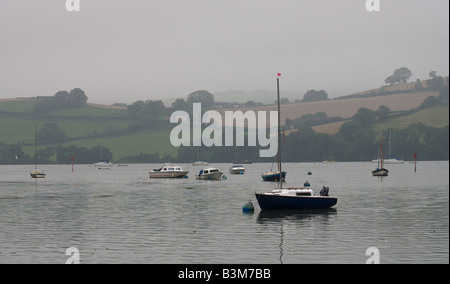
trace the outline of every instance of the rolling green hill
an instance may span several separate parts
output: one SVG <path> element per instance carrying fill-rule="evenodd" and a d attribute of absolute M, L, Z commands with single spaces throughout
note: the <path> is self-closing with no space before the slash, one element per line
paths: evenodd
<path fill-rule="evenodd" d="M 89 104 L 80 107 L 54 111 L 39 114 L 33 110 L 35 105 L 40 99 L 31 99 L 16 99 L 0 100 L 0 149 L 9 148 L 7 156 L 0 151 L 0 164 L 10 161 L 14 151 L 20 151 L 29 157 L 34 156 L 35 130 L 36 125 L 39 131 L 47 123 L 55 125 L 65 134 L 65 139 L 60 142 L 45 143 L 41 140 L 37 149 L 42 150 L 47 149 L 48 162 L 56 162 L 56 147 L 68 147 L 73 145 L 79 148 L 84 147 L 90 150 L 101 145 L 109 150 L 113 155 L 113 162 L 121 161 L 125 162 L 129 159 L 133 160 L 133 156 L 153 155 L 162 158 L 177 158 L 178 148 L 173 147 L 170 142 L 170 131 L 175 126 L 164 121 L 160 115 L 158 121 L 153 123 L 146 118 L 134 118 L 127 111 L 126 107 Z M 343 121 L 313 127 L 315 131 L 332 135 L 336 134 L 343 123 L 348 120 L 362 107 L 375 110 L 382 105 L 386 105 L 395 113 L 410 113 L 381 123 L 375 123 L 374 130 L 378 134 L 389 128 L 398 129 L 403 129 L 414 123 L 422 123 L 429 127 L 439 128 L 449 125 L 449 105 L 429 108 L 413 112 L 408 111 L 418 108 L 424 100 L 430 96 L 437 97 L 439 93 L 435 91 L 424 90 L 417 91 L 387 94 L 381 96 L 355 97 L 333 100 L 289 104 L 282 107 L 282 123 L 288 118 L 294 119 L 306 114 L 314 114 L 318 112 L 325 112 L 329 117 L 336 116 L 343 118 Z M 275 107 L 270 105 L 261 107 L 228 109 L 234 111 L 271 111 Z M 151 115 L 159 110 L 157 109 L 150 111 Z M 99 158 L 92 154 L 93 160 Z M 147 125 L 142 127 L 142 121 Z M 225 110 L 221 109 L 222 115 Z"/>
<path fill-rule="evenodd" d="M 171 145 L 169 140 L 170 132 L 168 126 L 163 126 L 158 130 L 130 130 L 130 126 L 134 121 L 128 118 L 126 108 L 96 105 L 88 105 L 78 108 L 50 112 L 41 117 L 31 112 L 37 100 L 25 99 L 0 101 L 0 144 L 21 145 L 23 153 L 31 157 L 34 155 L 35 125 L 40 130 L 45 123 L 54 123 L 66 133 L 67 138 L 64 142 L 52 144 L 45 144 L 39 143 L 38 149 L 60 146 L 66 147 L 71 146 L 92 148 L 101 144 L 112 152 L 115 161 L 124 160 L 129 156 L 135 156 L 141 153 L 165 155 L 176 157 L 177 149 Z M 51 161 L 56 161 L 56 157 L 52 157 Z"/>

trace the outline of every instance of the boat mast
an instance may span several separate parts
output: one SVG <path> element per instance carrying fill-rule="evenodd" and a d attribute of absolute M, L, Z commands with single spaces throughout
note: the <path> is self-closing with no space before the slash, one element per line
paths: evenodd
<path fill-rule="evenodd" d="M 35 124 L 35 154 L 34 158 L 35 164 L 35 169 L 37 169 L 37 124 Z"/>
<path fill-rule="evenodd" d="M 281 189 L 282 183 L 282 175 L 281 156 L 281 121 L 280 102 L 280 95 L 279 82 L 279 78 L 280 74 L 278 74 L 277 81 L 277 95 L 278 115 L 278 154 L 277 152 L 278 158 L 278 171 L 280 174 L 279 183 Z"/>
<path fill-rule="evenodd" d="M 380 150 L 381 154 L 381 169 L 383 169 L 383 138 L 381 135 L 381 152 Z"/>

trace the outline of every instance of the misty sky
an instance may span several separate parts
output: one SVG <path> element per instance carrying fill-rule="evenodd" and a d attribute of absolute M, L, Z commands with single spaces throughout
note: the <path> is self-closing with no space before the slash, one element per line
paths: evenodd
<path fill-rule="evenodd" d="M 207 90 L 213 93 L 232 89 L 250 91 L 258 89 L 276 90 L 276 73 L 282 73 L 282 90 L 303 93 L 310 89 L 324 89 L 333 97 L 382 86 L 386 77 L 399 67 L 408 67 L 413 73 L 411 80 L 426 79 L 431 70 L 443 76 L 449 75 L 449 0 L 380 0 L 381 12 L 367 12 L 365 0 L 81 0 L 81 12 L 66 12 L 65 0 L 0 0 L 0 99 L 13 97 L 50 96 L 61 90 L 70 90 L 77 87 L 83 89 L 91 102 L 108 104 L 118 102 L 130 103 L 139 100 L 185 97 L 195 90 Z"/>

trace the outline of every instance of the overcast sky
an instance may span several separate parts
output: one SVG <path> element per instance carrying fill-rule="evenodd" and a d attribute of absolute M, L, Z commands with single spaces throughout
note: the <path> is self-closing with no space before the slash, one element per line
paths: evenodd
<path fill-rule="evenodd" d="M 185 97 L 195 90 L 207 90 L 213 93 L 232 89 L 250 91 L 258 89 L 276 90 L 276 73 L 282 73 L 282 90 L 300 92 L 311 89 L 324 89 L 333 97 L 382 86 L 386 78 L 397 68 L 408 67 L 413 73 L 411 80 L 426 79 L 431 70 L 443 76 L 449 75 L 449 0 L 380 0 L 381 12 L 367 12 L 365 0 L 80 0 L 81 12 L 67 12 L 65 0 L 0 0 L 0 98 L 52 95 L 61 90 L 69 90 L 78 87 L 84 90 L 90 102 L 110 104 L 116 102 L 130 103 L 139 100 Z"/>

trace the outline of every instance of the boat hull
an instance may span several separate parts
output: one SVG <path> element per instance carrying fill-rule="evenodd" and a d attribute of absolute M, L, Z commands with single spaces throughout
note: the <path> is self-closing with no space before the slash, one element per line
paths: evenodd
<path fill-rule="evenodd" d="M 388 176 L 389 171 L 387 169 L 381 168 L 383 169 L 377 169 L 373 171 L 372 170 L 372 175 L 375 176 Z"/>
<path fill-rule="evenodd" d="M 36 178 L 34 179 L 41 178 L 45 178 L 46 176 L 46 174 L 36 169 L 37 170 L 33 170 L 30 174 L 31 178 Z"/>
<path fill-rule="evenodd" d="M 280 177 L 282 181 L 284 181 L 286 177 L 287 172 L 279 172 L 277 173 L 272 173 L 262 174 L 262 177 L 263 181 L 276 182 L 280 181 Z"/>
<path fill-rule="evenodd" d="M 46 174 L 30 174 L 31 178 L 37 178 L 35 179 L 40 178 L 45 178 L 46 176 Z"/>
<path fill-rule="evenodd" d="M 231 174 L 237 174 L 235 175 L 239 174 L 243 174 L 245 173 L 245 169 L 243 168 L 238 168 L 236 169 L 230 169 L 229 172 Z"/>
<path fill-rule="evenodd" d="M 264 210 L 289 210 L 312 209 L 322 209 L 329 208 L 337 204 L 337 198 L 333 197 L 325 196 L 283 196 L 271 194 L 260 194 L 256 193 L 255 195 L 261 209 Z"/>
<path fill-rule="evenodd" d="M 223 175 L 223 173 L 221 172 L 216 172 L 214 173 L 206 174 L 196 175 L 196 179 L 199 180 L 221 180 Z"/>
<path fill-rule="evenodd" d="M 178 172 L 163 172 L 165 173 L 157 172 L 149 172 L 150 178 L 183 178 L 189 173 L 186 171 L 182 172 L 176 171 Z"/>

